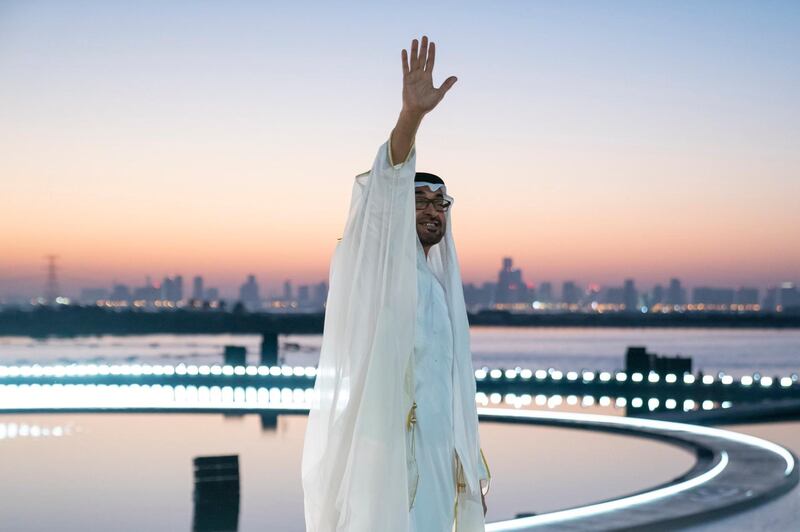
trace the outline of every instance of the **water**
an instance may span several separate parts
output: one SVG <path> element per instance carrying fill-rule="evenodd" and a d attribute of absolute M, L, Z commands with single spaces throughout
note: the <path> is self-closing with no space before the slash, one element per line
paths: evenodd
<path fill-rule="evenodd" d="M 475 366 L 544 368 L 549 367 L 565 370 L 615 370 L 623 367 L 626 347 L 633 345 L 641 345 L 658 354 L 692 356 L 695 370 L 713 373 L 724 371 L 730 375 L 739 376 L 759 371 L 763 374 L 784 376 L 800 370 L 800 330 L 762 329 L 569 328 L 563 327 L 541 328 L 473 327 L 470 332 Z M 247 346 L 252 364 L 257 362 L 261 337 L 254 335 L 144 335 L 140 336 L 105 336 L 38 340 L 20 337 L 0 337 L 0 363 L 57 363 L 83 362 L 220 363 L 224 345 L 230 344 Z M 321 342 L 321 335 L 294 336 L 280 336 L 280 355 L 288 364 L 310 366 L 317 364 Z"/>
<path fill-rule="evenodd" d="M 188 530 L 192 520 L 192 458 L 205 455 L 238 454 L 241 468 L 241 505 L 238 530 L 303 531 L 300 461 L 306 420 L 304 416 L 281 416 L 274 427 L 263 427 L 258 416 L 120 414 L 0 415 L 0 476 L 7 480 L 0 488 L 0 511 L 4 529 L 27 531 L 50 530 Z M 481 442 L 492 472 L 492 486 L 487 501 L 489 522 L 509 518 L 520 512 L 546 512 L 634 492 L 674 478 L 690 468 L 695 460 L 686 451 L 660 442 L 612 434 L 539 426 L 506 425 L 486 422 L 480 425 Z M 524 328 L 484 327 L 471 329 L 475 366 L 611 370 L 622 368 L 626 347 L 639 344 L 658 354 L 693 356 L 695 369 L 710 372 L 724 371 L 736 376 L 759 371 L 767 375 L 786 375 L 800 370 L 800 330 L 730 329 Z M 246 345 L 252 363 L 256 363 L 260 337 L 255 335 L 145 335 L 36 340 L 19 337 L 0 337 L 0 364 L 61 363 L 220 363 L 224 345 Z M 290 365 L 316 365 L 321 336 L 281 336 L 280 357 Z M 736 430 L 767 438 L 800 453 L 800 421 L 730 427 Z M 594 406 L 590 411 L 622 416 L 619 408 Z M 562 403 L 560 410 L 589 411 Z"/>
<path fill-rule="evenodd" d="M 210 455 L 239 454 L 241 476 L 240 531 L 275 530 L 290 532 L 304 531 L 300 464 L 306 420 L 305 416 L 281 416 L 275 428 L 262 430 L 258 416 L 105 414 L 93 415 L 48 415 L 0 416 L 0 476 L 7 480 L 0 488 L 0 513 L 3 517 L 3 529 L 16 531 L 71 530 L 189 530 L 193 512 L 192 457 Z M 485 423 L 480 426 L 482 445 L 493 476 L 487 500 L 489 521 L 509 518 L 522 511 L 544 512 L 638 490 L 672 479 L 692 466 L 694 459 L 687 451 L 655 441 L 601 433 L 558 428 Z M 58 427 L 59 437 L 41 435 L 46 428 L 50 434 Z M 18 435 L 24 425 L 26 436 Z"/>

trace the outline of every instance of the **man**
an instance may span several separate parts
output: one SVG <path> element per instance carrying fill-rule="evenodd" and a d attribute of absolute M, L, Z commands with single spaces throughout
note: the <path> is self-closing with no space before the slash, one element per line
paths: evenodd
<path fill-rule="evenodd" d="M 432 174 L 416 173 L 415 134 L 425 115 L 436 107 L 457 79 L 451 76 L 437 89 L 432 82 L 436 46 L 425 37 L 402 52 L 403 82 L 403 107 L 389 140 L 379 149 L 371 171 L 356 177 L 348 221 L 331 263 L 330 286 L 320 359 L 304 445 L 302 470 L 307 531 L 406 532 L 471 532 L 484 530 L 485 494 L 489 480 L 488 466 L 480 449 L 468 326 L 458 263 L 449 223 L 452 201 L 442 179 Z"/>

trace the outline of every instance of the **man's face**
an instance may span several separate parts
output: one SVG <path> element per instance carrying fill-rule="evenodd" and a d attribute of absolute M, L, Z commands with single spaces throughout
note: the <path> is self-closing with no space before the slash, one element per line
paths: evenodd
<path fill-rule="evenodd" d="M 416 225 L 418 237 L 423 247 L 427 248 L 440 242 L 445 233 L 446 227 L 446 212 L 436 210 L 432 203 L 427 203 L 423 209 L 416 209 Z M 415 187 L 415 200 L 443 200 L 444 196 L 441 189 L 434 192 L 427 187 Z"/>

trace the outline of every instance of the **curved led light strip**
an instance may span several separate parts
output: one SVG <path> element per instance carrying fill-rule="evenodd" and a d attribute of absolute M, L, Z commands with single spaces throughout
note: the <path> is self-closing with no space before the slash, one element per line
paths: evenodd
<path fill-rule="evenodd" d="M 786 464 L 785 475 L 790 475 L 795 467 L 795 461 L 791 453 L 782 447 L 767 440 L 748 435 L 720 429 L 690 424 L 632 417 L 619 417 L 569 412 L 534 411 L 486 408 L 478 408 L 479 415 L 489 417 L 538 419 L 549 420 L 569 420 L 606 425 L 619 425 L 637 428 L 648 428 L 662 431 L 685 432 L 723 439 L 758 447 L 773 452 L 785 460 Z"/>
<path fill-rule="evenodd" d="M 722 451 L 720 460 L 713 468 L 698 476 L 686 481 L 655 490 L 631 496 L 595 504 L 533 516 L 504 521 L 490 523 L 486 525 L 486 531 L 491 532 L 517 530 L 579 518 L 588 517 L 645 503 L 649 503 L 690 489 L 709 481 L 721 473 L 727 465 L 729 460 L 727 452 Z"/>

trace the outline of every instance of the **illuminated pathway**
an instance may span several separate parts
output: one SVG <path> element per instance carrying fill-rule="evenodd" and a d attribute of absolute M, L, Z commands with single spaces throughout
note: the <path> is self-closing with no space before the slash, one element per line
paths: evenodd
<path fill-rule="evenodd" d="M 694 451 L 697 459 L 695 466 L 682 476 L 668 483 L 628 496 L 571 509 L 487 524 L 487 531 L 534 530 L 575 530 L 652 529 L 689 525 L 760 504 L 788 491 L 798 483 L 798 469 L 795 456 L 784 448 L 756 437 L 708 427 L 638 418 L 565 412 L 501 408 L 478 408 L 482 421 L 551 425 L 580 430 L 599 430 L 655 439 Z M 186 382 L 170 385 L 151 383 L 108 384 L 102 382 L 119 371 L 99 371 L 94 375 L 72 375 L 89 381 L 93 376 L 101 384 L 44 383 L 42 377 L 70 377 L 49 370 L 7 369 L 0 377 L 0 413 L 137 412 L 170 413 L 200 412 L 277 414 L 305 414 L 313 390 L 297 386 L 314 375 L 306 368 L 301 371 L 274 368 L 204 368 L 188 372 Z M 178 372 L 172 368 L 160 367 L 156 370 L 135 368 L 128 376 L 171 376 Z M 224 385 L 191 384 L 192 372 L 202 381 L 203 374 L 211 375 L 229 376 Z M 258 384 L 251 377 L 270 377 Z"/>

